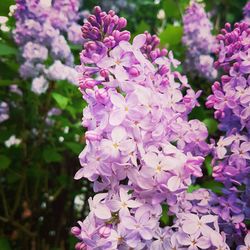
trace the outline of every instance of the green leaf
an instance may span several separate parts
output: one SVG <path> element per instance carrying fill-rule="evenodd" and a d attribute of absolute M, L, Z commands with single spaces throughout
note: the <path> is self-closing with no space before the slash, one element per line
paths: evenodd
<path fill-rule="evenodd" d="M 8 157 L 4 155 L 0 155 L 0 170 L 4 170 L 8 168 L 11 162 L 11 161 Z"/>
<path fill-rule="evenodd" d="M 166 14 L 166 17 L 179 18 L 181 17 L 181 15 L 180 11 L 178 7 L 178 2 L 174 0 L 165 0 L 163 3 L 163 8 Z"/>
<path fill-rule="evenodd" d="M 82 45 L 75 44 L 71 44 L 69 45 L 71 50 L 74 51 L 79 51 L 79 53 L 82 49 Z"/>
<path fill-rule="evenodd" d="M 69 235 L 68 238 L 69 245 L 69 249 L 75 249 L 75 246 L 77 242 L 77 238 L 72 236 L 73 235 Z"/>
<path fill-rule="evenodd" d="M 10 244 L 8 240 L 5 238 L 0 238 L 0 249 L 3 250 L 11 250 Z"/>
<path fill-rule="evenodd" d="M 205 162 L 204 162 L 207 172 L 209 176 L 212 176 L 212 172 L 213 172 L 212 168 L 211 163 L 212 158 L 209 156 L 208 155 L 205 159 Z"/>
<path fill-rule="evenodd" d="M 216 120 L 211 118 L 207 118 L 203 120 L 203 122 L 206 126 L 208 130 L 209 134 L 214 134 L 217 130 L 217 128 L 218 124 Z"/>
<path fill-rule="evenodd" d="M 214 193 L 221 194 L 221 191 L 223 187 L 223 184 L 220 183 L 213 180 L 211 180 L 203 182 L 202 187 L 205 188 L 212 190 Z"/>
<path fill-rule="evenodd" d="M 18 84 L 19 82 L 20 81 L 5 79 L 7 80 L 0 79 L 0 86 L 8 86 L 14 84 Z"/>
<path fill-rule="evenodd" d="M 43 152 L 43 157 L 45 161 L 45 162 L 49 163 L 56 162 L 61 162 L 62 160 L 62 159 L 61 155 L 57 152 L 55 148 L 52 147 L 48 147 L 44 149 Z"/>
<path fill-rule="evenodd" d="M 183 30 L 184 29 L 180 26 L 168 25 L 164 31 L 160 33 L 159 37 L 160 37 L 161 42 L 163 45 L 167 44 L 172 45 L 176 45 L 180 43 L 181 41 Z"/>
<path fill-rule="evenodd" d="M 0 43 L 0 56 L 4 56 L 15 55 L 17 53 L 17 49 L 14 47 L 12 47 L 6 44 Z"/>
<path fill-rule="evenodd" d="M 196 190 L 200 189 L 200 185 L 190 185 L 187 190 L 188 193 L 191 193 Z"/>
<path fill-rule="evenodd" d="M 148 31 L 150 30 L 150 26 L 143 20 L 137 25 L 136 30 L 134 35 L 144 33 L 144 31 Z"/>
<path fill-rule="evenodd" d="M 163 204 L 162 207 L 162 215 L 160 219 L 160 220 L 164 225 L 168 225 L 169 223 L 168 208 L 169 207 L 165 204 Z"/>
<path fill-rule="evenodd" d="M 166 14 L 166 15 L 167 18 L 171 18 L 175 20 L 181 19 L 181 17 L 189 3 L 189 0 L 177 0 L 179 1 L 173 0 L 163 0 L 163 8 Z"/>
<path fill-rule="evenodd" d="M 57 103 L 61 109 L 65 109 L 67 106 L 69 102 L 69 98 L 65 97 L 58 93 L 54 93 L 56 92 L 52 93 L 52 96 L 53 98 Z"/>
<path fill-rule="evenodd" d="M 0 15 L 3 16 L 7 16 L 9 12 L 9 9 L 10 5 L 14 5 L 15 3 L 15 1 L 13 0 L 2 0 L 0 6 Z"/>
<path fill-rule="evenodd" d="M 206 113 L 203 107 L 199 106 L 201 107 L 195 107 L 192 111 L 189 116 L 189 120 L 196 119 L 201 120 L 199 121 L 203 121 L 205 119 L 206 115 Z"/>
<path fill-rule="evenodd" d="M 79 143 L 73 142 L 66 142 L 65 144 L 67 148 L 69 148 L 73 153 L 78 154 L 83 150 L 83 146 Z"/>

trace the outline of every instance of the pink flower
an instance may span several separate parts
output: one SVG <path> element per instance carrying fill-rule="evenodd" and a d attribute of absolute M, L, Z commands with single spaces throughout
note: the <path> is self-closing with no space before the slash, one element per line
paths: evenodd
<path fill-rule="evenodd" d="M 109 209 L 103 202 L 103 200 L 107 197 L 107 193 L 98 193 L 100 194 L 96 194 L 93 199 L 91 198 L 88 200 L 90 208 L 93 214 L 100 219 L 106 220 L 111 218 L 111 213 Z"/>
<path fill-rule="evenodd" d="M 177 235 L 177 239 L 180 244 L 188 247 L 187 250 L 192 250 L 205 249 L 209 249 L 210 245 L 211 247 L 210 239 L 207 237 L 203 236 L 199 236 L 199 234 L 190 235 L 182 233 L 181 233 Z"/>
<path fill-rule="evenodd" d="M 139 118 L 140 117 L 140 113 L 138 111 L 136 107 L 138 104 L 138 100 L 135 94 L 133 94 L 129 95 L 126 99 L 120 94 L 111 94 L 110 99 L 113 105 L 114 105 L 114 109 L 111 111 L 109 119 L 109 123 L 113 126 L 117 126 L 121 124 L 124 120 L 127 117 L 131 119 Z"/>
<path fill-rule="evenodd" d="M 127 139 L 127 133 L 125 128 L 120 126 L 118 126 L 113 129 L 111 133 L 111 139 L 103 139 L 101 142 L 100 148 L 103 155 L 107 157 L 116 158 L 117 158 L 124 153 L 125 155 L 126 151 L 128 153 L 133 151 L 135 147 L 134 143 L 133 143 L 132 139 Z"/>
<path fill-rule="evenodd" d="M 143 239 L 148 240 L 152 239 L 153 235 L 152 227 L 152 223 L 150 223 L 150 216 L 149 212 L 145 212 L 142 207 L 142 209 L 137 209 L 134 217 L 130 216 L 124 216 L 120 219 L 122 219 L 122 224 L 126 229 L 131 230 L 132 230 L 133 234 L 138 235 Z"/>
<path fill-rule="evenodd" d="M 132 200 L 132 195 L 129 195 L 127 190 L 123 189 L 125 188 L 120 188 L 119 193 L 119 199 L 118 197 L 107 202 L 108 207 L 112 210 L 111 211 L 115 212 L 119 211 L 120 216 L 125 215 L 129 215 L 129 208 L 137 208 L 141 206 L 142 204 L 142 203 L 133 199 Z"/>
<path fill-rule="evenodd" d="M 205 215 L 200 218 L 195 214 L 190 213 L 188 214 L 183 215 L 183 226 L 182 228 L 185 233 L 190 234 L 198 234 L 200 233 L 205 236 L 209 236 L 213 230 L 210 226 L 206 225 L 209 224 L 211 224 L 210 223 L 217 227 L 217 216 L 209 215 Z"/>
<path fill-rule="evenodd" d="M 120 80 L 124 80 L 128 79 L 128 74 L 125 68 L 123 67 L 129 67 L 131 64 L 131 54 L 127 53 L 126 54 L 120 46 L 116 46 L 113 50 L 110 51 L 109 56 L 106 56 L 100 60 L 97 64 L 97 66 L 103 69 L 108 69 L 110 72 L 114 74 L 116 78 Z"/>

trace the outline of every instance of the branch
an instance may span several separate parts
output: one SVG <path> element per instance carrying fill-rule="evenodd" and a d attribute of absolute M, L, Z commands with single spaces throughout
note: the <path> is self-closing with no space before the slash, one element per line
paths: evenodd
<path fill-rule="evenodd" d="M 15 221 L 12 221 L 7 218 L 0 216 L 0 220 L 4 222 L 5 223 L 10 223 L 10 224 L 18 229 L 24 233 L 31 237 L 35 237 L 36 235 L 37 234 L 33 233 L 24 226 L 19 223 Z"/>
<path fill-rule="evenodd" d="M 2 197 L 4 212 L 5 212 L 5 216 L 9 217 L 7 216 L 9 216 L 9 211 L 7 202 L 6 197 L 3 190 L 2 185 L 0 187 L 0 192 Z"/>

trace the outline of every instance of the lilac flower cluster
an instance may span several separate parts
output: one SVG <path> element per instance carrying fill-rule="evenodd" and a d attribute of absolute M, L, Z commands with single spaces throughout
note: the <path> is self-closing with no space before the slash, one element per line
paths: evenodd
<path fill-rule="evenodd" d="M 191 1 L 190 6 L 186 10 L 183 20 L 184 34 L 182 39 L 183 43 L 187 48 L 186 59 L 184 66 L 186 67 L 186 71 L 190 72 L 190 73 L 194 72 L 200 76 L 209 80 L 216 78 L 217 72 L 213 66 L 214 60 L 212 55 L 215 51 L 217 46 L 215 38 L 211 33 L 212 28 L 212 24 L 209 19 L 207 14 L 204 9 L 202 5 L 195 2 L 196 1 Z"/>
<path fill-rule="evenodd" d="M 249 40 L 250 34 L 250 30 L 247 23 L 241 22 L 243 23 L 236 23 L 233 30 L 228 22 L 222 30 L 222 34 L 218 35 L 219 45 L 218 59 L 215 63 L 215 67 L 223 69 L 225 73 L 221 78 L 221 82 L 215 82 L 212 87 L 213 94 L 208 97 L 207 107 L 211 108 L 212 107 L 216 110 L 214 115 L 220 122 L 220 129 L 224 131 L 231 131 L 234 127 L 239 131 L 245 129 L 249 132 L 250 130 L 250 80 L 249 75 L 250 71 L 249 54 L 250 44 Z"/>
<path fill-rule="evenodd" d="M 212 163 L 213 167 L 213 176 L 215 180 L 224 183 L 223 196 L 219 198 L 219 202 L 218 211 L 220 218 L 227 222 L 233 222 L 232 227 L 227 229 L 228 233 L 232 236 L 227 240 L 233 240 L 239 245 L 246 230 L 244 222 L 250 218 L 250 201 L 249 196 L 250 184 L 249 180 L 250 166 L 250 80 L 249 76 L 250 70 L 249 56 L 250 42 L 250 32 L 249 25 L 244 22 L 234 24 L 233 30 L 228 22 L 217 37 L 220 43 L 218 51 L 218 59 L 215 63 L 215 66 L 222 69 L 224 73 L 221 78 L 220 82 L 216 81 L 212 87 L 213 94 L 209 96 L 206 105 L 210 108 L 215 108 L 214 117 L 220 121 L 219 128 L 227 133 L 225 136 L 221 136 L 215 145 L 214 150 L 214 155 Z"/>
<path fill-rule="evenodd" d="M 88 105 L 83 112 L 83 126 L 87 128 L 85 135 L 86 141 L 86 146 L 79 157 L 82 168 L 75 174 L 75 179 L 86 178 L 93 183 L 94 190 L 97 194 L 89 200 L 90 213 L 84 220 L 78 222 L 79 226 L 72 228 L 72 232 L 79 240 L 75 249 L 199 249 L 218 249 L 220 245 L 225 249 L 229 249 L 218 225 L 218 216 L 191 210 L 187 213 L 176 208 L 174 226 L 161 228 L 159 221 L 162 214 L 161 204 L 167 203 L 173 210 L 179 199 L 196 177 L 202 177 L 201 165 L 210 148 L 206 142 L 208 133 L 204 124 L 197 120 L 188 120 L 188 115 L 197 104 L 200 92 L 195 93 L 187 82 L 187 78 L 175 70 L 180 63 L 173 56 L 172 52 L 165 49 L 160 50 L 157 46 L 159 42 L 158 38 L 147 33 L 136 36 L 130 44 L 130 32 L 121 30 L 126 26 L 126 20 L 117 16 L 113 11 L 103 12 L 99 7 L 95 7 L 94 14 L 89 16 L 88 21 L 83 25 L 84 48 L 81 54 L 81 64 L 77 69 L 81 73 L 80 84 L 80 89 Z"/>
<path fill-rule="evenodd" d="M 38 94 L 46 92 L 50 81 L 62 80 L 66 80 L 74 84 L 77 84 L 78 75 L 76 71 L 73 67 L 73 56 L 68 43 L 63 34 L 67 31 L 67 37 L 69 41 L 78 44 L 82 43 L 81 30 L 81 26 L 77 22 L 80 16 L 78 14 L 79 0 L 58 0 L 54 1 L 34 0 L 30 1 L 26 0 L 17 0 L 17 9 L 15 13 L 16 23 L 16 28 L 14 31 L 14 37 L 21 50 L 23 63 L 20 68 L 20 74 L 25 79 L 32 78 L 32 91 Z"/>
<path fill-rule="evenodd" d="M 242 203 L 235 193 L 233 189 L 229 190 L 223 189 L 223 195 L 218 195 L 214 193 L 208 189 L 201 188 L 191 193 L 180 193 L 176 199 L 169 202 L 169 211 L 171 215 L 182 213 L 190 213 L 195 214 L 200 217 L 209 215 L 214 216 L 218 218 L 218 227 L 221 232 L 221 235 L 217 234 L 213 236 L 214 244 L 217 248 L 215 249 L 220 249 L 219 246 L 223 249 L 229 249 L 228 246 L 233 247 L 234 244 L 238 245 L 243 242 L 242 236 L 246 233 L 246 226 L 244 222 L 245 217 L 242 211 Z M 217 243 L 214 243 L 216 239 Z"/>
<path fill-rule="evenodd" d="M 227 236 L 226 230 L 231 226 L 232 222 L 227 222 L 221 219 L 218 210 L 218 205 L 219 201 L 217 196 L 209 190 L 201 188 L 191 193 L 183 192 L 178 194 L 176 199 L 169 201 L 169 213 L 173 215 L 177 215 L 177 219 L 181 215 L 186 219 L 178 224 L 175 221 L 175 226 L 178 227 L 178 231 L 175 231 L 174 234 L 178 239 L 181 230 L 182 237 L 184 234 L 186 234 L 179 242 L 185 242 L 185 239 L 189 238 L 189 249 L 213 249 L 228 250 L 230 249 L 226 241 L 226 237 Z M 175 246 L 172 246 L 172 248 L 181 249 L 179 245 Z M 200 231 L 200 235 L 197 235 L 197 231 Z M 195 233 L 191 233 L 195 231 Z"/>
<path fill-rule="evenodd" d="M 0 123 L 4 122 L 4 121 L 9 119 L 9 107 L 7 103 L 3 101 L 1 101 L 0 104 Z"/>

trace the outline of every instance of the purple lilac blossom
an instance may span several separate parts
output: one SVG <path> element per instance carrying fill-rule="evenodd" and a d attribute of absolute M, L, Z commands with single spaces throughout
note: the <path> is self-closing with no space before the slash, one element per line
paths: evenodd
<path fill-rule="evenodd" d="M 78 221 L 78 226 L 72 228 L 72 232 L 79 240 L 75 247 L 77 250 L 90 249 L 189 249 L 217 249 L 221 246 L 228 248 L 218 225 L 218 216 L 189 211 L 189 213 L 177 212 L 173 227 L 161 228 L 159 221 L 162 214 L 161 204 L 166 203 L 170 205 L 174 203 L 180 195 L 185 192 L 194 179 L 202 176 L 201 166 L 210 148 L 206 142 L 208 133 L 204 124 L 197 120 L 189 120 L 188 115 L 198 103 L 199 92 L 195 93 L 187 82 L 187 78 L 175 70 L 180 63 L 173 56 L 173 52 L 157 48 L 159 40 L 156 36 L 152 36 L 148 33 L 137 35 L 130 44 L 130 32 L 121 30 L 126 27 L 126 19 L 118 17 L 114 11 L 104 12 L 98 7 L 94 7 L 94 14 L 89 16 L 88 20 L 82 27 L 84 41 L 84 49 L 80 55 L 81 61 L 78 71 L 81 75 L 79 83 L 79 87 L 88 105 L 83 111 L 82 125 L 88 129 L 85 134 L 86 146 L 79 156 L 82 167 L 75 175 L 75 179 L 86 178 L 93 183 L 93 188 L 96 195 L 88 200 L 90 209 L 88 216 L 82 221 Z"/>
<path fill-rule="evenodd" d="M 207 107 L 215 109 L 214 116 L 219 122 L 219 128 L 225 133 L 214 145 L 212 165 L 213 167 L 213 176 L 215 180 L 224 184 L 222 191 L 223 195 L 218 198 L 218 205 L 215 211 L 223 221 L 231 222 L 235 226 L 227 227 L 224 231 L 231 236 L 226 239 L 231 246 L 233 241 L 238 245 L 242 243 L 242 238 L 246 232 L 246 227 L 245 222 L 250 219 L 250 200 L 249 196 L 250 184 L 249 178 L 250 170 L 250 86 L 250 80 L 249 76 L 250 70 L 250 64 L 248 60 L 250 45 L 250 31 L 249 24 L 245 22 L 237 23 L 232 27 L 228 22 L 217 37 L 220 45 L 217 52 L 218 58 L 215 63 L 215 67 L 222 70 L 224 74 L 219 81 L 215 82 L 212 87 L 213 94 L 209 96 L 206 103 Z"/>
<path fill-rule="evenodd" d="M 1 101 L 0 104 L 0 123 L 4 122 L 4 121 L 9 119 L 9 107 L 7 103 L 3 101 Z"/>
<path fill-rule="evenodd" d="M 197 190 L 190 193 L 185 192 L 181 193 L 176 197 L 171 197 L 168 202 L 169 208 L 169 214 L 173 215 L 181 213 L 190 213 L 194 214 L 199 217 L 207 216 L 208 215 L 212 216 L 217 217 L 218 229 L 221 233 L 220 234 L 213 235 L 213 239 L 211 239 L 215 246 L 222 249 L 228 249 L 234 245 L 232 244 L 240 244 L 243 242 L 242 235 L 244 235 L 246 231 L 246 226 L 244 223 L 244 215 L 242 212 L 242 208 L 241 201 L 237 197 L 233 191 L 225 192 L 223 196 L 218 195 L 209 190 L 202 188 Z M 195 227 L 192 225 L 191 230 Z M 216 244 L 215 239 L 217 242 Z"/>
<path fill-rule="evenodd" d="M 47 114 L 46 120 L 46 124 L 50 126 L 52 126 L 55 122 L 54 117 L 57 116 L 61 115 L 62 111 L 60 109 L 56 108 L 53 108 L 49 110 Z"/>
<path fill-rule="evenodd" d="M 11 84 L 9 88 L 10 92 L 15 93 L 18 95 L 22 96 L 23 94 L 21 90 L 18 86 L 19 85 L 12 84 L 12 86 Z"/>
<path fill-rule="evenodd" d="M 45 76 L 39 76 L 41 77 L 34 78 L 32 81 L 32 83 L 31 90 L 35 93 L 39 95 L 43 93 L 45 93 L 48 88 L 49 84 L 47 80 L 43 77 Z"/>
<path fill-rule="evenodd" d="M 81 32 L 81 26 L 77 23 L 81 16 L 78 12 L 79 6 L 79 0 L 58 0 L 54 1 L 34 0 L 30 1 L 26 0 L 17 0 L 17 9 L 15 13 L 16 23 L 16 28 L 14 31 L 14 37 L 16 42 L 19 46 L 22 53 L 22 64 L 20 67 L 20 75 L 25 79 L 33 79 L 32 90 L 33 91 L 38 94 L 44 93 L 48 87 L 49 81 L 66 80 L 71 83 L 76 84 L 77 82 L 78 74 L 74 67 L 74 59 L 67 40 L 64 36 L 64 33 L 67 33 L 67 38 L 71 43 L 81 44 L 83 40 Z M 54 68 L 57 73 L 51 72 Z"/>
<path fill-rule="evenodd" d="M 218 36 L 219 45 L 218 54 L 218 58 L 215 64 L 216 68 L 220 68 L 224 71 L 224 75 L 221 76 L 221 80 L 214 83 L 212 89 L 213 94 L 209 96 L 206 105 L 210 108 L 214 107 L 215 111 L 214 115 L 220 122 L 219 128 L 223 131 L 227 131 L 229 132 L 233 129 L 240 131 L 246 129 L 249 134 L 250 128 L 250 80 L 249 76 L 250 70 L 249 54 L 250 46 L 250 30 L 247 23 L 241 22 L 243 23 L 236 23 L 232 29 L 230 23 L 227 23 Z"/>
<path fill-rule="evenodd" d="M 217 71 L 214 69 L 213 64 L 214 60 L 212 55 L 215 51 L 216 47 L 216 42 L 215 38 L 211 33 L 213 27 L 202 5 L 195 2 L 196 1 L 191 1 L 190 6 L 186 10 L 183 20 L 184 34 L 182 39 L 183 43 L 187 48 L 186 56 L 186 60 L 184 65 L 186 69 L 191 75 L 195 73 L 204 78 L 209 79 L 207 80 L 215 79 L 217 75 Z"/>

